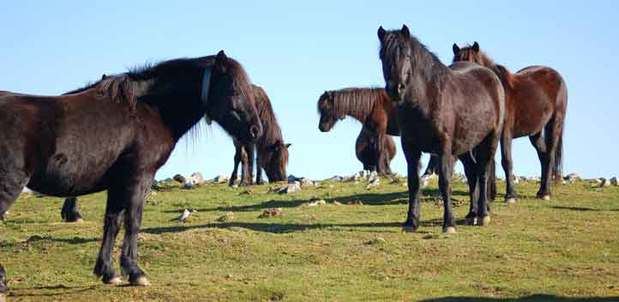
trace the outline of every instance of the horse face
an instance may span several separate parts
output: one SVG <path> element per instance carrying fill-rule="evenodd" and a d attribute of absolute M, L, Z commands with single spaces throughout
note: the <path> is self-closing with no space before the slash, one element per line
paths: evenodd
<path fill-rule="evenodd" d="M 282 142 L 278 142 L 269 147 L 269 151 L 270 155 L 269 162 L 265 167 L 265 171 L 270 181 L 283 181 L 287 178 L 286 168 L 288 161 L 288 149 L 291 144 L 285 144 Z"/>
<path fill-rule="evenodd" d="M 337 121 L 337 119 L 341 118 L 336 116 L 335 111 L 334 100 L 331 92 L 325 92 L 320 98 L 318 104 L 318 108 L 320 115 L 319 130 L 323 132 L 327 132 L 331 130 Z"/>
<path fill-rule="evenodd" d="M 468 46 L 461 48 L 454 44 L 453 45 L 453 51 L 454 55 L 453 62 L 461 62 L 461 61 L 474 63 L 481 64 L 483 63 L 479 54 L 479 49 L 480 51 L 479 45 L 476 41 L 472 46 Z"/>
<path fill-rule="evenodd" d="M 243 142 L 248 142 L 253 141 L 262 135 L 262 125 L 259 119 L 251 90 L 251 86 L 240 65 L 227 57 L 221 50 L 217 56 L 215 64 L 211 71 L 211 75 L 207 101 L 207 117 L 214 119 L 232 136 Z"/>
<path fill-rule="evenodd" d="M 378 35 L 381 45 L 380 58 L 382 62 L 383 74 L 386 84 L 385 89 L 393 101 L 398 102 L 402 100 L 406 89 L 410 82 L 412 75 L 412 52 L 409 41 L 410 39 L 410 33 L 405 24 L 400 31 L 385 31 L 381 26 L 378 31 Z"/>

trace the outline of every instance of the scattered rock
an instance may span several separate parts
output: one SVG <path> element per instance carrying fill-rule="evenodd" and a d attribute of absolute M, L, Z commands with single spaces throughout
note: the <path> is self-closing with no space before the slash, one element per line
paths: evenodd
<path fill-rule="evenodd" d="M 270 209 L 265 209 L 262 214 L 257 217 L 259 218 L 266 218 L 276 216 L 281 216 L 283 213 L 282 208 L 268 208 Z"/>
<path fill-rule="evenodd" d="M 211 182 L 218 184 L 220 184 L 227 183 L 229 180 L 228 176 L 220 175 L 212 179 Z"/>
<path fill-rule="evenodd" d="M 306 202 L 306 206 L 311 207 L 325 205 L 328 203 L 325 200 L 321 199 L 315 199 L 317 200 L 313 200 L 307 203 Z"/>
<path fill-rule="evenodd" d="M 377 237 L 375 238 L 370 240 L 365 243 L 368 245 L 372 245 L 385 244 L 386 242 L 387 241 L 383 238 L 381 237 Z"/>
<path fill-rule="evenodd" d="M 296 181 L 295 182 L 287 184 L 287 185 L 278 189 L 277 192 L 280 194 L 290 194 L 301 191 L 301 186 L 300 182 Z"/>
<path fill-rule="evenodd" d="M 564 178 L 564 181 L 568 183 L 573 183 L 581 180 L 580 176 L 576 173 L 569 173 L 571 174 L 567 174 Z"/>
<path fill-rule="evenodd" d="M 184 189 L 192 189 L 196 186 L 191 182 L 185 182 L 182 187 Z"/>
<path fill-rule="evenodd" d="M 610 184 L 614 186 L 619 186 L 619 183 L 617 177 L 612 177 L 610 180 Z"/>
<path fill-rule="evenodd" d="M 344 177 L 340 176 L 336 176 L 338 175 L 334 176 L 328 179 L 325 180 L 327 181 L 340 182 L 344 180 Z"/>
<path fill-rule="evenodd" d="M 380 179 L 379 177 L 375 177 L 371 179 L 366 187 L 367 190 L 371 189 L 380 185 Z"/>
<path fill-rule="evenodd" d="M 175 220 L 180 222 L 183 223 L 187 222 L 190 216 L 197 211 L 193 209 L 184 209 L 183 213 L 177 218 L 173 220 Z"/>
<path fill-rule="evenodd" d="M 339 206 L 343 204 L 337 201 L 333 201 L 333 205 Z"/>
<path fill-rule="evenodd" d="M 225 214 L 217 218 L 216 221 L 221 222 L 230 222 L 234 220 L 235 218 L 234 212 L 226 212 Z"/>

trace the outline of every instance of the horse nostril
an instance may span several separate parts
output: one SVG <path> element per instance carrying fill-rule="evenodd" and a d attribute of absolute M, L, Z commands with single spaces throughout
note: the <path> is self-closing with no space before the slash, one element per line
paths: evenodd
<path fill-rule="evenodd" d="M 250 134 L 252 139 L 254 139 L 258 138 L 259 134 L 260 134 L 260 130 L 258 126 L 252 125 L 249 130 L 250 130 Z"/>

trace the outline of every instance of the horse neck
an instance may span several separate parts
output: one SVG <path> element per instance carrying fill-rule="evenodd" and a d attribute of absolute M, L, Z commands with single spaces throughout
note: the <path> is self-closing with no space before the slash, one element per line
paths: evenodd
<path fill-rule="evenodd" d="M 364 124 L 375 108 L 375 104 L 379 97 L 379 94 L 371 90 L 359 89 L 351 89 L 353 90 L 339 91 L 334 92 L 334 96 L 335 114 L 338 116 L 346 115 L 354 118 Z"/>
<path fill-rule="evenodd" d="M 429 111 L 435 101 L 435 95 L 442 87 L 442 83 L 451 76 L 451 72 L 449 68 L 442 63 L 437 57 L 428 50 L 419 41 L 411 41 L 414 51 L 413 55 L 416 63 L 412 68 L 412 74 L 411 85 L 408 85 L 408 89 L 411 91 L 414 104 L 425 112 Z"/>

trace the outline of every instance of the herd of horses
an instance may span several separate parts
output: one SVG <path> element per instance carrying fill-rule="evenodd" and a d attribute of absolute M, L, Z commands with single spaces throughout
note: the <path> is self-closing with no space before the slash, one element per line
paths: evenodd
<path fill-rule="evenodd" d="M 122 225 L 125 231 L 120 254 L 121 271 L 131 285 L 149 285 L 144 272 L 138 265 L 137 238 L 141 223 L 145 197 L 149 192 L 156 172 L 167 160 L 179 139 L 189 132 L 195 132 L 200 121 L 216 121 L 232 137 L 236 149 L 230 185 L 263 183 L 262 169 L 270 182 L 285 180 L 289 144 L 285 143 L 268 96 L 262 88 L 252 84 L 241 64 L 220 51 L 217 55 L 187 59 L 176 59 L 114 75 L 104 76 L 97 82 L 59 96 L 39 96 L 0 91 L 0 210 L 2 219 L 25 186 L 46 195 L 68 197 L 62 210 L 63 220 L 80 220 L 76 196 L 107 190 L 103 237 L 93 273 L 107 284 L 121 284 L 121 277 L 113 267 L 112 252 L 114 243 Z M 403 229 L 414 232 L 420 224 L 420 159 L 422 152 L 432 154 L 426 174 L 437 173 L 444 207 L 443 232 L 454 233 L 456 226 L 451 203 L 451 179 L 456 158 L 462 162 L 469 185 L 470 206 L 466 221 L 470 224 L 487 225 L 490 221 L 489 188 L 494 182 L 494 156 L 499 143 L 501 147 L 501 163 L 506 175 L 506 202 L 514 202 L 517 196 L 513 185 L 511 143 L 513 138 L 528 136 L 537 151 L 541 165 L 541 182 L 537 197 L 548 200 L 551 193 L 551 181 L 561 178 L 562 137 L 567 103 L 566 85 L 559 73 L 548 67 L 532 66 L 514 73 L 495 63 L 481 50 L 478 43 L 461 48 L 453 44 L 453 64 L 446 66 L 417 39 L 405 25 L 400 29 L 387 31 L 380 27 L 378 33 L 385 88 L 349 88 L 325 91 L 318 100 L 319 130 L 329 132 L 338 121 L 350 115 L 363 124 L 356 142 L 356 153 L 364 168 L 390 175 L 390 162 L 395 154 L 394 136 L 399 136 L 407 165 L 409 208 Z M 3 268 L 0 264 L 0 293 L 6 290 Z M 240 181 L 237 175 L 239 162 L 242 166 Z M 254 163 L 257 177 L 254 183 Z"/>

